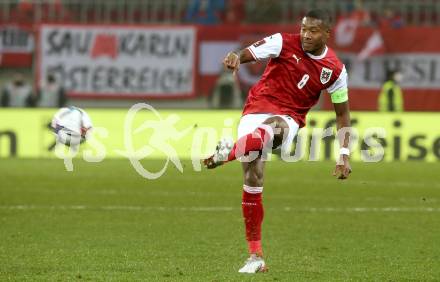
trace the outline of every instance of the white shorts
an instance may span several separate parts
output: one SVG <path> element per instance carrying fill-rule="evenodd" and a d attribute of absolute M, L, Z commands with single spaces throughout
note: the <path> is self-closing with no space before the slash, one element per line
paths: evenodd
<path fill-rule="evenodd" d="M 261 114 L 260 114 L 247 114 L 241 118 L 238 128 L 238 139 L 245 135 L 251 133 L 256 130 L 258 126 L 262 124 L 265 120 L 271 117 L 278 116 L 284 119 L 288 125 L 289 129 L 288 135 L 283 141 L 280 147 L 277 148 L 277 149 L 281 147 L 281 151 L 286 153 L 290 153 L 293 141 L 299 129 L 299 126 L 290 116 L 286 115 Z"/>

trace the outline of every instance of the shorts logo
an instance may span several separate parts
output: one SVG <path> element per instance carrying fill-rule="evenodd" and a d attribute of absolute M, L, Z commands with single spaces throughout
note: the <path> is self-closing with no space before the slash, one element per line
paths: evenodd
<path fill-rule="evenodd" d="M 259 41 L 254 43 L 253 46 L 256 48 L 266 43 L 267 42 L 263 39 Z"/>
<path fill-rule="evenodd" d="M 322 70 L 320 77 L 320 80 L 322 84 L 326 84 L 330 79 L 332 75 L 332 72 L 334 72 L 330 69 L 323 67 Z"/>

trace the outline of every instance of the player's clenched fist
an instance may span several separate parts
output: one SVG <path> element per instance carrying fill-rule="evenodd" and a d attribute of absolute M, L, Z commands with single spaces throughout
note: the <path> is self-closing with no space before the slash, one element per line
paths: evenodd
<path fill-rule="evenodd" d="M 226 56 L 223 61 L 223 65 L 228 69 L 233 70 L 234 75 L 238 70 L 240 65 L 240 60 L 239 55 L 233 52 L 229 52 Z"/>

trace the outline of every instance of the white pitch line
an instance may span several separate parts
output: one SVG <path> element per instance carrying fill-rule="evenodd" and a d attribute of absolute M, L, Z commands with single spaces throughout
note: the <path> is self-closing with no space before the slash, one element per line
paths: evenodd
<path fill-rule="evenodd" d="M 74 205 L 56 205 L 50 206 L 28 205 L 0 205 L 0 210 L 69 210 L 81 210 L 94 211 L 98 210 L 113 211 L 139 211 L 144 212 L 149 211 L 172 212 L 178 211 L 179 212 L 227 212 L 239 210 L 241 207 L 212 206 L 206 207 L 173 207 L 151 206 L 96 206 Z M 290 207 L 278 208 L 266 207 L 270 210 L 282 210 L 287 212 L 330 213 L 381 213 L 392 212 L 396 213 L 403 212 L 420 212 L 425 213 L 436 212 L 440 212 L 440 207 L 348 207 L 344 208 L 338 207 Z"/>
<path fill-rule="evenodd" d="M 397 212 L 395 213 L 402 212 L 440 212 L 440 208 L 434 207 L 352 207 L 342 208 L 328 207 L 316 208 L 312 207 L 300 208 L 296 208 L 285 207 L 283 211 L 303 212 L 320 213 L 344 213 L 342 212 L 353 213 L 384 212 Z"/>

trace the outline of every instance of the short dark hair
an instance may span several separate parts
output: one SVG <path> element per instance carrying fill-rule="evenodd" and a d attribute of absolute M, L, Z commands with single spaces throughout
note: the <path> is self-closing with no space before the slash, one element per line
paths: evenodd
<path fill-rule="evenodd" d="M 306 13 L 305 17 L 308 17 L 316 19 L 321 20 L 324 25 L 328 27 L 331 27 L 332 23 L 332 19 L 330 14 L 328 10 L 318 9 L 313 9 Z"/>

